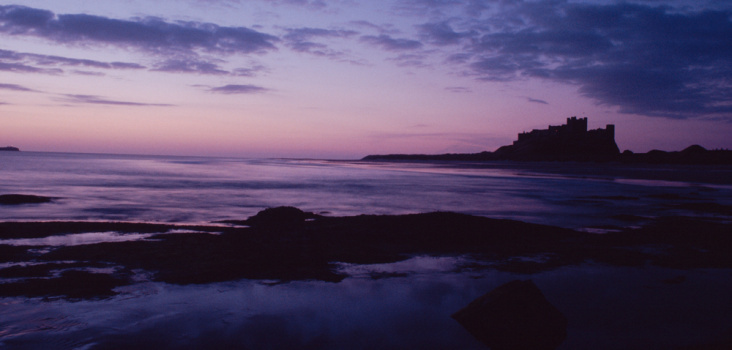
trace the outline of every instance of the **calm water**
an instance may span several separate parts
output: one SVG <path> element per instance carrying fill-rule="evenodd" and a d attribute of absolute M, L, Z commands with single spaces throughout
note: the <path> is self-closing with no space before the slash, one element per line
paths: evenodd
<path fill-rule="evenodd" d="M 704 213 L 685 212 L 682 204 L 714 202 L 732 206 L 732 167 L 711 167 L 701 171 L 693 168 L 661 166 L 632 166 L 549 163 L 522 164 L 518 163 L 373 163 L 346 161 L 130 156 L 19 152 L 0 152 L 0 194 L 20 193 L 57 197 L 53 203 L 17 206 L 5 206 L 0 209 L 0 220 L 106 220 L 198 223 L 229 219 L 244 219 L 267 207 L 290 205 L 309 211 L 331 215 L 396 214 L 436 211 L 451 211 L 498 218 L 507 218 L 574 228 L 584 228 L 608 224 L 627 225 L 617 215 L 655 216 L 680 214 L 691 215 L 708 215 Z"/>
<path fill-rule="evenodd" d="M 285 349 L 484 349 L 450 315 L 474 299 L 509 280 L 531 278 L 569 320 L 568 337 L 561 349 L 664 349 L 722 339 L 732 328 L 732 271 L 725 269 L 683 270 L 615 267 L 587 264 L 531 275 L 518 275 L 492 270 L 458 269 L 470 261 L 465 257 L 415 257 L 404 262 L 379 265 L 336 265 L 351 276 L 340 283 L 307 281 L 284 283 L 245 280 L 194 286 L 176 286 L 146 281 L 118 289 L 119 295 L 109 299 L 88 301 L 44 300 L 36 298 L 0 298 L 0 349 L 183 349 L 212 348 Z M 200 223 L 226 219 L 243 219 L 267 207 L 289 205 L 326 215 L 397 214 L 444 210 L 596 231 L 641 224 L 642 219 L 666 215 L 714 216 L 729 221 L 727 214 L 698 209 L 698 204 L 732 205 L 732 168 L 728 167 L 634 166 L 557 163 L 370 163 L 355 161 L 203 158 L 0 152 L 0 194 L 33 194 L 58 198 L 52 203 L 0 207 L 0 220 L 108 220 Z M 146 235 L 100 232 L 3 244 L 32 244 L 38 246 L 143 239 Z M 630 214 L 641 221 L 627 219 Z"/>
<path fill-rule="evenodd" d="M 531 278 L 547 297 L 569 320 L 567 337 L 560 350 L 605 349 L 666 349 L 726 339 L 732 326 L 732 303 L 728 300 L 732 287 L 732 270 L 697 270 L 681 271 L 658 268 L 630 268 L 587 265 L 563 268 L 529 276 L 520 276 L 490 270 L 458 273 L 453 270 L 455 263 L 443 258 L 416 258 L 394 266 L 361 266 L 353 276 L 339 283 L 311 282 L 306 281 L 272 285 L 248 280 L 203 285 L 179 286 L 147 282 L 120 289 L 121 294 L 110 299 L 93 301 L 43 301 L 36 299 L 0 298 L 0 348 L 9 349 L 325 349 L 486 349 L 449 316 L 471 301 L 502 284 L 517 278 Z M 366 270 L 403 272 L 403 277 L 373 279 L 363 275 Z M 685 283 L 667 284 L 665 280 L 684 277 Z"/>

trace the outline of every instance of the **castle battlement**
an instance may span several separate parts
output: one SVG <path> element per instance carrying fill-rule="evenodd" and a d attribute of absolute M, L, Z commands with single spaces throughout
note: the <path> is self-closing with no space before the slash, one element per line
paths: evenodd
<path fill-rule="evenodd" d="M 617 154 L 619 151 L 614 139 L 615 131 L 614 125 L 609 124 L 604 128 L 588 130 L 588 118 L 578 118 L 574 116 L 567 119 L 566 124 L 555 126 L 549 125 L 547 129 L 535 129 L 531 131 L 519 133 L 518 138 L 509 148 L 502 151 L 509 151 L 514 154 L 537 155 L 565 155 L 588 154 Z"/>
<path fill-rule="evenodd" d="M 614 143 L 614 135 L 615 129 L 613 124 L 608 124 L 605 129 L 600 128 L 591 130 L 587 130 L 587 118 L 578 118 L 575 116 L 567 118 L 567 124 L 556 126 L 549 125 L 547 129 L 535 129 L 529 132 L 523 132 L 518 134 L 518 140 L 514 141 L 513 145 L 518 146 L 525 142 L 529 142 L 541 139 L 552 138 L 564 138 L 569 139 L 587 137 L 611 139 Z"/>

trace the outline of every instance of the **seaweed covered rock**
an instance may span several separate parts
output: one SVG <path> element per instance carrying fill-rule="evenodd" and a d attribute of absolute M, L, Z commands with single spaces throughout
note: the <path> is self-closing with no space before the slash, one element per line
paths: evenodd
<path fill-rule="evenodd" d="M 517 280 L 507 283 L 476 299 L 452 316 L 475 337 L 493 350 L 512 349 L 556 349 L 566 338 L 567 319 L 558 309 L 548 302 L 536 285 L 530 280 L 523 281 Z"/>

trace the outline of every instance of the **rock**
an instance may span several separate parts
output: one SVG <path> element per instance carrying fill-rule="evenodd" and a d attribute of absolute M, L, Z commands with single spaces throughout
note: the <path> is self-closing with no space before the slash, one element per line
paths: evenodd
<path fill-rule="evenodd" d="M 561 312 L 548 302 L 536 285 L 530 280 L 523 281 L 516 280 L 498 287 L 492 291 L 478 298 L 451 316 L 475 337 L 493 350 L 510 349 L 556 349 L 566 338 L 567 319 Z"/>
<path fill-rule="evenodd" d="M 259 212 L 254 216 L 247 219 L 245 224 L 254 227 L 284 228 L 289 227 L 297 227 L 302 225 L 306 219 L 314 217 L 314 214 L 310 213 L 306 213 L 297 208 L 288 206 L 280 206 L 282 207 L 268 208 Z"/>
<path fill-rule="evenodd" d="M 130 283 L 126 278 L 102 273 L 95 273 L 79 270 L 65 270 L 59 277 L 49 278 L 34 278 L 22 279 L 16 282 L 4 283 L 1 291 L 0 289 L 0 296 L 22 296 L 33 297 L 64 296 L 70 299 L 96 299 L 110 297 L 117 294 L 113 289 Z"/>
<path fill-rule="evenodd" d="M 695 144 L 688 147 L 681 151 L 681 153 L 688 154 L 700 154 L 705 153 L 708 151 L 703 147 L 699 145 Z"/>
<path fill-rule="evenodd" d="M 11 194 L 4 195 L 0 195 L 0 205 L 12 205 L 27 204 L 44 203 L 51 202 L 52 198 L 48 197 L 38 196 L 33 195 Z"/>

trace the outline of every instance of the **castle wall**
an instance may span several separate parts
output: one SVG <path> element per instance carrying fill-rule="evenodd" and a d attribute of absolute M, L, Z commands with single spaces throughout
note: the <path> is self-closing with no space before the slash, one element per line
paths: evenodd
<path fill-rule="evenodd" d="M 618 153 L 619 151 L 614 139 L 615 130 L 614 125 L 608 124 L 605 129 L 600 128 L 591 130 L 587 130 L 587 118 L 582 118 L 572 117 L 567 119 L 567 124 L 556 126 L 550 126 L 546 129 L 541 130 L 535 129 L 529 132 L 518 133 L 518 140 L 513 142 L 514 151 L 523 152 L 561 154 L 570 154 L 587 152 L 612 153 Z"/>

